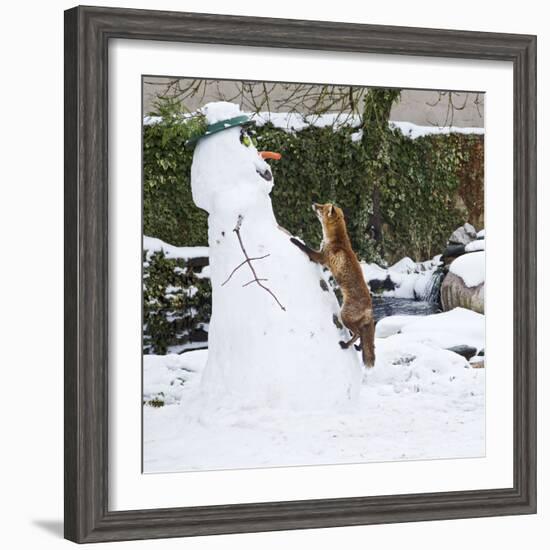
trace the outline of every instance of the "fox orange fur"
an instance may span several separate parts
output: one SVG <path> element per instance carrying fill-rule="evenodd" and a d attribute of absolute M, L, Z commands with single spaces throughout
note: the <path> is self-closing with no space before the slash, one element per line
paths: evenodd
<path fill-rule="evenodd" d="M 323 204 L 314 203 L 312 207 L 321 223 L 323 231 L 323 242 L 319 251 L 313 250 L 295 238 L 290 238 L 291 242 L 306 254 L 311 261 L 321 264 L 329 268 L 341 289 L 343 296 L 343 305 L 341 311 L 341 318 L 343 323 L 352 333 L 351 339 L 347 342 L 340 341 L 341 348 L 346 349 L 359 339 L 361 343 L 363 362 L 367 368 L 373 367 L 375 362 L 374 330 L 375 326 L 370 292 L 357 257 L 352 248 L 342 210 L 331 203 Z"/>

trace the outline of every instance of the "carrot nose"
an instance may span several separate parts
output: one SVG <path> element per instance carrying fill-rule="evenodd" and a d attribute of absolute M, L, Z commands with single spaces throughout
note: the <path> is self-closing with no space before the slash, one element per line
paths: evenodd
<path fill-rule="evenodd" d="M 281 158 L 281 154 L 276 152 L 266 151 L 263 151 L 259 152 L 260 157 L 265 160 L 267 159 L 280 160 Z"/>

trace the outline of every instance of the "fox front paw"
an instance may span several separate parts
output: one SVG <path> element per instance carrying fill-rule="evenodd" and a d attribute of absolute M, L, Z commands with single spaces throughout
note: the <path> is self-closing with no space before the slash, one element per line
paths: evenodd
<path fill-rule="evenodd" d="M 339 341 L 339 344 L 342 349 L 347 349 L 348 347 L 348 345 L 343 341 Z"/>

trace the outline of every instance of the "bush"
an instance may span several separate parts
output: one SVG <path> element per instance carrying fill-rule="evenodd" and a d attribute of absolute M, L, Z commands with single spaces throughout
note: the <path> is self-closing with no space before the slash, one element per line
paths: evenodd
<path fill-rule="evenodd" d="M 143 291 L 143 353 L 165 354 L 169 347 L 177 347 L 202 340 L 206 342 L 208 325 L 211 313 L 211 287 L 209 278 L 204 276 L 202 272 L 209 259 L 205 258 L 203 263 L 198 265 L 182 259 L 168 259 L 163 252 L 148 253 L 144 250 Z"/>
<path fill-rule="evenodd" d="M 380 186 L 380 200 L 383 223 L 382 241 L 377 243 L 365 231 L 364 216 L 372 214 L 372 182 L 367 181 L 366 156 L 361 141 L 351 140 L 353 128 L 345 127 L 340 129 L 309 127 L 293 134 L 267 124 L 256 129 L 258 148 L 277 151 L 283 155 L 283 160 L 271 163 L 275 179 L 272 196 L 275 213 L 280 224 L 315 247 L 321 241 L 321 229 L 311 209 L 311 202 L 335 202 L 344 209 L 352 243 L 359 256 L 367 261 L 393 261 L 405 255 L 421 260 L 439 253 L 453 230 L 467 220 L 478 224 L 483 215 L 483 137 L 475 135 L 430 135 L 413 140 L 405 136 L 397 129 L 393 129 L 383 161 L 388 175 Z M 193 151 L 183 144 L 196 130 L 194 119 L 184 119 L 180 116 L 164 116 L 160 122 L 144 126 L 143 136 L 144 179 L 143 200 L 144 233 L 176 245 L 194 246 L 207 245 L 207 214 L 194 205 L 191 194 L 190 173 Z"/>

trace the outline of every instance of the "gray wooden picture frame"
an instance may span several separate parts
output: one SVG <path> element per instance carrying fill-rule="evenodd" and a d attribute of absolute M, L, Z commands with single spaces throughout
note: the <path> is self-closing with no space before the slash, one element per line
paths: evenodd
<path fill-rule="evenodd" d="M 90 7 L 77 7 L 65 12 L 65 223 L 65 429 L 65 537 L 77 543 L 248 532 L 536 513 L 536 36 L 322 22 Z M 375 53 L 507 61 L 513 63 L 514 95 L 514 275 L 513 294 L 514 320 L 514 427 L 513 487 L 485 490 L 177 508 L 124 511 L 108 511 L 108 151 L 108 44 L 114 38 Z"/>

